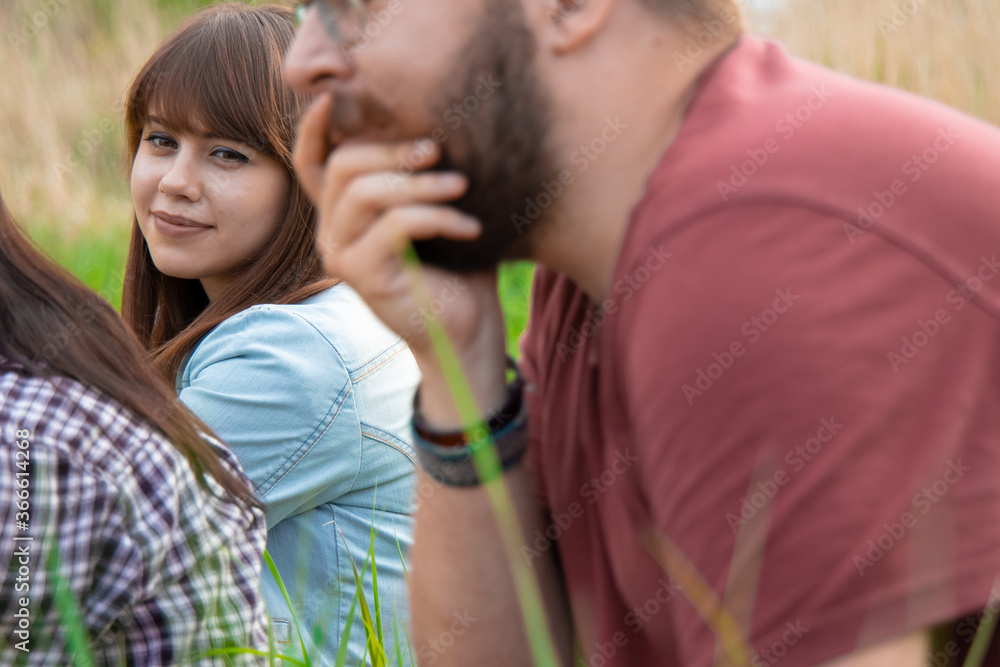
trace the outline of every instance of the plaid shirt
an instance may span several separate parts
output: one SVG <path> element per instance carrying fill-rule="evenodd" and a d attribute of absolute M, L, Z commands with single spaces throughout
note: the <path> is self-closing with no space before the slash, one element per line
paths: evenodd
<path fill-rule="evenodd" d="M 258 588 L 266 528 L 262 512 L 249 512 L 223 497 L 222 488 L 210 479 L 211 494 L 199 484 L 185 457 L 160 435 L 115 402 L 71 379 L 37 377 L 0 355 L 0 556 L 9 567 L 0 585 L 0 664 L 68 665 L 83 642 L 99 665 L 227 664 L 222 658 L 204 658 L 204 652 L 232 646 L 268 650 L 267 615 Z M 219 446 L 219 454 L 226 466 L 243 476 L 233 454 Z M 228 664 L 262 664 L 264 659 L 242 654 Z M 76 621 L 66 613 L 76 607 Z"/>

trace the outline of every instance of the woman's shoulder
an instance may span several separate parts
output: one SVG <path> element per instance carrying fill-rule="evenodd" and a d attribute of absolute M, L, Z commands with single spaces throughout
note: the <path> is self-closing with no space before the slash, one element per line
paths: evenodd
<path fill-rule="evenodd" d="M 384 326 L 355 292 L 345 284 L 338 284 L 295 304 L 262 304 L 253 306 L 227 319 L 206 336 L 194 351 L 191 361 L 197 363 L 198 358 L 207 355 L 245 355 L 250 351 L 266 352 L 282 358 L 297 357 L 311 359 L 318 370 L 330 362 L 339 362 L 348 373 L 387 353 L 394 354 L 407 347 L 403 340 Z"/>
<path fill-rule="evenodd" d="M 371 340 L 379 343 L 387 341 L 396 342 L 400 338 L 384 326 L 355 291 L 345 283 L 340 283 L 308 298 L 298 304 L 254 306 L 257 310 L 280 311 L 302 318 L 334 341 L 349 340 Z"/>
<path fill-rule="evenodd" d="M 385 327 L 348 286 L 337 285 L 296 304 L 264 304 L 251 307 L 225 320 L 200 341 L 178 373 L 176 387 L 179 392 L 193 385 L 226 387 L 231 392 L 233 386 L 266 388 L 273 396 L 279 394 L 303 403 L 303 410 L 314 402 L 341 395 L 361 379 L 379 377 L 390 383 L 415 382 L 418 373 L 405 341 Z"/>

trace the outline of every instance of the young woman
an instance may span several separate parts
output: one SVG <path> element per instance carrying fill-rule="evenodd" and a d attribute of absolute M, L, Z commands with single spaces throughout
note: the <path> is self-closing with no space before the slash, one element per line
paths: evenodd
<path fill-rule="evenodd" d="M 264 515 L 231 452 L 205 438 L 206 428 L 178 402 L 171 388 L 149 367 L 145 353 L 111 307 L 39 253 L 17 229 L 0 199 L 0 555 L 8 570 L 0 585 L 0 664 L 80 664 L 88 652 L 98 665 L 165 665 L 191 661 L 211 650 L 235 646 L 267 650 L 267 611 L 258 589 L 265 534 Z"/>
<path fill-rule="evenodd" d="M 312 657 L 333 664 L 357 589 L 354 573 L 367 571 L 363 592 L 375 618 L 373 576 L 377 572 L 381 625 L 391 663 L 395 623 L 402 638 L 407 612 L 403 560 L 411 542 L 411 517 L 415 471 L 408 434 L 418 371 L 406 344 L 378 321 L 349 287 L 324 278 L 314 244 L 314 211 L 293 176 L 291 161 L 294 130 L 307 102 L 289 91 L 282 78 L 282 58 L 293 38 L 293 15 L 290 9 L 222 4 L 197 13 L 156 51 L 134 80 L 126 100 L 126 139 L 132 156 L 131 185 L 136 216 L 126 275 L 123 315 L 150 352 L 155 368 L 176 384 L 180 399 L 233 448 L 267 510 L 269 552 L 291 597 L 290 610 L 269 570 L 261 577 L 280 653 L 294 654 L 301 636 Z M 379 648 L 366 643 L 364 624 L 356 618 L 349 640 L 351 665 Z"/>

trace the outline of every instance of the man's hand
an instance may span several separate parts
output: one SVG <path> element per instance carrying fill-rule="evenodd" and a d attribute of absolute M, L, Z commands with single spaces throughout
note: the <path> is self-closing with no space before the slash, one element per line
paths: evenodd
<path fill-rule="evenodd" d="M 348 282 L 387 325 L 408 340 L 423 375 L 420 391 L 422 417 L 434 427 L 449 430 L 465 426 L 454 406 L 449 387 L 433 349 L 420 308 L 443 293 L 448 279 L 465 286 L 443 310 L 436 308 L 434 316 L 443 327 L 460 362 L 482 416 L 500 406 L 504 398 L 506 362 L 503 319 L 496 290 L 496 271 L 460 276 L 437 269 L 407 266 L 402 256 L 412 240 L 445 237 L 458 240 L 474 239 L 480 232 L 479 224 L 444 204 L 463 195 L 468 184 L 460 174 L 424 173 L 394 174 L 402 160 L 420 156 L 415 169 L 430 167 L 440 158 L 435 144 L 348 142 L 331 151 L 327 130 L 331 98 L 325 95 L 306 115 L 298 137 L 293 163 L 305 190 L 318 206 L 318 244 L 327 272 Z M 479 620 L 445 655 L 432 654 L 431 660 L 441 665 L 491 664 L 530 664 L 531 654 L 513 581 L 488 496 L 483 488 L 463 489 L 435 487 L 435 492 L 421 502 L 417 513 L 410 582 L 414 642 L 423 658 L 429 642 L 448 630 L 456 613 L 466 612 Z M 572 644 L 567 599 L 550 553 L 533 564 L 562 657 L 568 665 Z M 521 467 L 504 475 L 525 536 L 544 529 L 543 515 L 535 504 L 530 475 Z M 421 486 L 431 482 L 421 474 Z"/>
<path fill-rule="evenodd" d="M 406 160 L 417 169 L 430 167 L 440 159 L 440 148 L 432 141 L 392 143 L 350 142 L 333 149 L 328 140 L 328 122 L 332 97 L 325 95 L 316 102 L 301 125 L 294 156 L 294 165 L 303 187 L 318 208 L 317 244 L 327 272 L 351 285 L 384 323 L 408 341 L 424 377 L 421 394 L 424 417 L 439 428 L 457 427 L 460 422 L 429 338 L 426 313 L 430 301 L 446 293 L 453 299 L 435 319 L 442 325 L 461 362 L 481 411 L 485 413 L 502 403 L 505 367 L 503 318 L 496 290 L 496 271 L 458 275 L 430 267 L 407 266 L 402 257 L 411 241 L 441 237 L 468 241 L 480 235 L 481 223 L 444 204 L 463 195 L 469 184 L 463 174 L 446 172 L 401 174 L 397 167 Z M 455 283 L 465 287 L 456 294 Z"/>

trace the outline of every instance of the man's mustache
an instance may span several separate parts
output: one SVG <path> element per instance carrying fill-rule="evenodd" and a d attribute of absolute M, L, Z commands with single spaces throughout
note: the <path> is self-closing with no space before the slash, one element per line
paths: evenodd
<path fill-rule="evenodd" d="M 337 137 L 341 140 L 362 134 L 367 130 L 389 126 L 395 116 L 390 109 L 370 94 L 360 94 L 336 93 L 333 98 L 329 117 L 328 128 L 330 135 Z"/>

